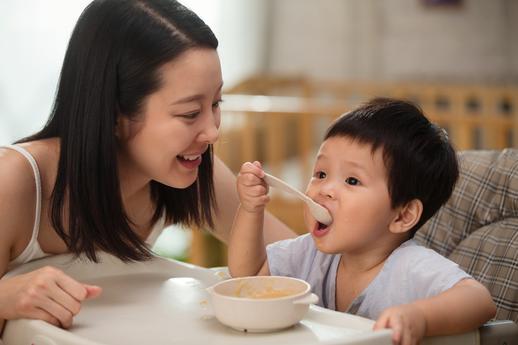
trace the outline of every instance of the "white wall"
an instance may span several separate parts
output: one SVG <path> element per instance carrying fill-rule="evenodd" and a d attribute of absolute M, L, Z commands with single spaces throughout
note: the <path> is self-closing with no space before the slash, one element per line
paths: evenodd
<path fill-rule="evenodd" d="M 518 82 L 518 0 L 464 0 L 460 7 L 448 8 L 431 8 L 424 6 L 420 0 L 284 0 L 271 2 L 274 7 L 272 23 L 275 32 L 271 44 L 268 71 L 276 73 L 293 73 L 304 74 L 320 78 L 347 79 L 426 80 L 464 82 Z"/>
<path fill-rule="evenodd" d="M 518 82 L 518 0 L 464 0 L 461 8 L 433 9 L 424 7 L 419 0 L 185 0 L 184 3 L 200 15 L 213 29 L 220 41 L 220 53 L 226 86 L 231 86 L 246 75 L 267 72 L 286 74 L 304 74 L 320 78 L 343 79 L 428 80 L 466 82 Z M 79 14 L 90 0 L 0 0 L 0 144 L 4 144 L 34 132 L 43 126 L 51 107 L 60 68 L 68 39 Z"/>
<path fill-rule="evenodd" d="M 262 0 L 180 0 L 199 15 L 212 29 L 218 38 L 220 45 L 218 49 L 220 56 L 224 81 L 226 87 L 233 85 L 249 74 L 257 73 L 265 68 L 267 34 L 265 24 L 268 13 L 268 1 Z"/>
<path fill-rule="evenodd" d="M 82 11 L 91 0 L 0 0 L 0 145 L 6 144 L 35 132 L 43 126 L 50 112 L 67 43 L 76 21 Z M 185 0 L 181 2 L 194 10 L 214 31 L 220 42 L 219 52 L 221 59 L 225 86 L 231 86 L 246 75 L 256 73 L 264 67 L 265 48 L 267 35 L 263 32 L 266 15 L 266 2 L 262 0 Z"/>
<path fill-rule="evenodd" d="M 0 5 L 0 140 L 0 145 L 5 144 L 32 133 L 41 128 L 46 120 L 50 111 L 67 42 L 75 22 L 82 10 L 89 1 L 83 0 L 66 1 L 58 0 L 1 0 Z"/>

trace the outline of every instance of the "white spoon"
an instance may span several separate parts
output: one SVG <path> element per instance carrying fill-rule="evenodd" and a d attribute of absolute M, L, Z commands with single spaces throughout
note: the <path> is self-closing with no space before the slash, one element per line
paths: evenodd
<path fill-rule="evenodd" d="M 308 206 L 311 213 L 315 218 L 318 222 L 328 225 L 332 222 L 332 218 L 328 210 L 301 192 L 280 179 L 269 174 L 265 173 L 264 180 L 271 186 L 287 192 L 291 193 L 295 195 L 305 202 Z"/>

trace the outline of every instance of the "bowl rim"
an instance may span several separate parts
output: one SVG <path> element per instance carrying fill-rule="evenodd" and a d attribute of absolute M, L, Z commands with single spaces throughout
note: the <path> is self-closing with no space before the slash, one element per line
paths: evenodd
<path fill-rule="evenodd" d="M 251 276 L 231 278 L 217 283 L 212 286 L 211 293 L 218 296 L 229 300 L 244 301 L 250 302 L 259 303 L 267 301 L 279 301 L 288 300 L 300 297 L 306 295 L 311 292 L 311 285 L 304 280 L 297 278 L 290 277 L 284 276 L 271 275 L 267 276 Z M 236 281 L 244 280 L 265 279 L 280 279 L 294 280 L 302 283 L 305 285 L 305 289 L 301 292 L 291 295 L 279 297 L 261 298 L 241 297 L 231 296 L 217 292 L 215 288 L 226 283 Z"/>

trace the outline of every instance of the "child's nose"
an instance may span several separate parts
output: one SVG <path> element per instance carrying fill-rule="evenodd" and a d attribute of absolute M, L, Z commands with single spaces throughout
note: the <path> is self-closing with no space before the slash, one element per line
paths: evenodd
<path fill-rule="evenodd" d="M 336 195 L 336 189 L 333 182 L 330 181 L 325 183 L 324 184 L 320 190 L 320 195 L 326 198 L 327 199 L 334 199 Z"/>

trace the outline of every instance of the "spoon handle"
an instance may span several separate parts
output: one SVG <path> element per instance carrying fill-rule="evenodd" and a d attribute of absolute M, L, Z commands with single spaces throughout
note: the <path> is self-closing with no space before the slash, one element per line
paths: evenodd
<path fill-rule="evenodd" d="M 320 222 L 325 224 L 329 224 L 332 222 L 332 218 L 328 210 L 321 205 L 317 203 L 309 197 L 288 184 L 281 180 L 269 174 L 265 173 L 264 180 L 271 186 L 290 193 L 294 194 L 308 205 L 310 211 L 315 218 Z"/>
<path fill-rule="evenodd" d="M 288 192 L 294 194 L 304 201 L 308 201 L 310 198 L 298 190 L 283 181 L 278 178 L 267 173 L 265 173 L 264 179 L 267 183 L 269 185 L 273 187 L 278 188 L 286 192 Z"/>

